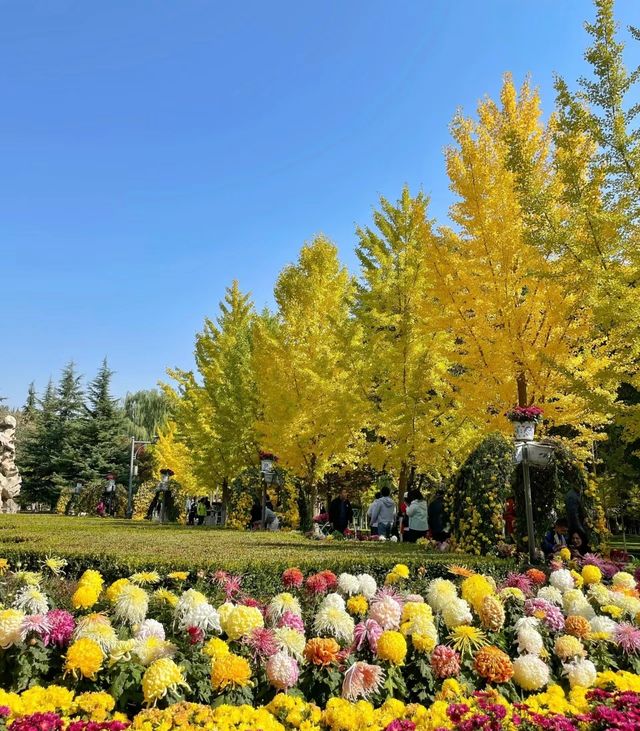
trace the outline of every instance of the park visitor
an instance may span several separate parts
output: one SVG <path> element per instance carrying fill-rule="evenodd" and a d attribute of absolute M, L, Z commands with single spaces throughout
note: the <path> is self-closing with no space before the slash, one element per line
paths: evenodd
<path fill-rule="evenodd" d="M 377 527 L 377 534 L 387 539 L 390 538 L 394 523 L 396 511 L 395 503 L 390 496 L 390 489 L 387 485 L 381 489 L 380 498 L 373 503 L 371 515 L 372 526 L 374 522 Z"/>
<path fill-rule="evenodd" d="M 408 519 L 408 531 L 403 540 L 415 543 L 420 537 L 426 537 L 428 530 L 428 509 L 427 504 L 420 491 L 416 489 L 409 492 L 406 514 Z"/>
<path fill-rule="evenodd" d="M 204 498 L 202 498 L 198 501 L 197 508 L 197 515 L 198 525 L 203 525 L 207 514 L 207 506 Z"/>
<path fill-rule="evenodd" d="M 542 550 L 548 559 L 567 545 L 568 521 L 564 518 L 558 518 L 555 522 L 553 527 L 545 535 L 542 542 Z"/>
<path fill-rule="evenodd" d="M 100 517 L 105 517 L 105 505 L 103 500 L 100 500 L 96 508 L 97 515 Z"/>
<path fill-rule="evenodd" d="M 580 531 L 576 530 L 570 534 L 570 543 L 569 547 L 573 558 L 580 558 L 590 551 L 585 534 Z"/>
<path fill-rule="evenodd" d="M 445 511 L 444 498 L 444 490 L 440 488 L 437 491 L 435 496 L 428 508 L 428 520 L 432 538 L 439 542 L 446 541 L 449 537 L 449 533 L 447 532 L 448 522 Z"/>
<path fill-rule="evenodd" d="M 330 521 L 334 530 L 339 532 L 344 533 L 353 518 L 353 512 L 351 504 L 347 498 L 347 491 L 343 488 L 338 496 L 331 502 L 329 511 Z"/>
<path fill-rule="evenodd" d="M 373 515 L 375 506 L 381 497 L 381 492 L 376 492 L 373 501 L 369 507 L 367 512 L 367 516 L 370 524 L 370 535 L 378 535 L 378 529 L 377 516 L 374 523 Z"/>
<path fill-rule="evenodd" d="M 581 494 L 573 485 L 565 495 L 565 507 L 568 525 L 568 532 L 571 534 L 576 531 L 586 535 L 584 524 L 585 518 L 584 508 Z"/>
<path fill-rule="evenodd" d="M 191 501 L 188 512 L 188 517 L 187 521 L 188 525 L 195 525 L 196 521 L 197 513 L 197 503 L 195 499 Z"/>

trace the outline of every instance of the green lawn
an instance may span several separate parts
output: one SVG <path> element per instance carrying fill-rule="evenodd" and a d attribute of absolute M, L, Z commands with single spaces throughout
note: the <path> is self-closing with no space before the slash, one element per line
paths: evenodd
<path fill-rule="evenodd" d="M 217 529 L 121 520 L 43 515 L 18 514 L 14 515 L 0 515 L 0 557 L 17 560 L 21 557 L 33 561 L 47 555 L 64 556 L 78 566 L 84 565 L 118 566 L 205 567 L 209 569 L 221 568 L 247 571 L 288 566 L 298 566 L 309 569 L 336 568 L 347 571 L 351 567 L 373 565 L 380 567 L 402 562 L 414 564 L 431 560 L 474 561 L 468 557 L 427 554 L 424 549 L 414 545 L 403 544 L 344 541 L 312 541 L 296 533 L 244 532 Z"/>

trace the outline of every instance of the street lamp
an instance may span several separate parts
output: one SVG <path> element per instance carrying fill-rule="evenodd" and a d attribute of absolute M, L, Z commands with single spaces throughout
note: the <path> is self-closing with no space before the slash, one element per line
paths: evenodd
<path fill-rule="evenodd" d="M 133 465 L 141 448 L 146 445 L 155 444 L 159 441 L 159 437 L 155 435 L 152 440 L 136 440 L 134 436 L 130 437 L 131 441 L 130 463 L 129 470 L 128 496 L 127 507 L 127 518 L 132 518 L 133 512 L 133 483 L 134 475 L 137 475 L 137 466 Z"/>
<path fill-rule="evenodd" d="M 169 480 L 174 474 L 173 469 L 165 468 L 160 470 L 161 480 L 155 492 L 159 493 L 160 511 L 160 522 L 164 523 L 166 519 L 166 511 L 167 495 L 170 491 Z"/>
<path fill-rule="evenodd" d="M 275 468 L 275 464 L 278 458 L 274 454 L 263 452 L 260 455 L 261 468 L 262 494 L 262 525 L 263 531 L 266 527 L 266 513 L 267 491 L 267 487 L 277 482 L 278 478 L 277 472 Z"/>

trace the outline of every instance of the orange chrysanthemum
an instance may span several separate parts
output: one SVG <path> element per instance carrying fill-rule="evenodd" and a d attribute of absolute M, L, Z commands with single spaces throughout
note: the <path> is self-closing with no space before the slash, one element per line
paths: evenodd
<path fill-rule="evenodd" d="M 479 650 L 476 654 L 474 662 L 474 668 L 478 674 L 489 682 L 494 683 L 503 683 L 509 681 L 512 677 L 514 673 L 513 666 L 508 655 L 498 648 L 494 646 L 487 646 Z"/>
<path fill-rule="evenodd" d="M 448 572 L 454 575 L 467 578 L 472 576 L 476 573 L 473 570 L 461 565 L 453 564 L 448 567 Z"/>
<path fill-rule="evenodd" d="M 532 568 L 526 571 L 526 575 L 535 585 L 541 586 L 545 584 L 547 579 L 546 573 L 536 568 Z"/>
<path fill-rule="evenodd" d="M 326 667 L 336 661 L 340 648 L 337 642 L 332 638 L 314 638 L 307 641 L 304 651 L 304 656 L 307 661 L 318 666 Z"/>
<path fill-rule="evenodd" d="M 566 618 L 564 629 L 565 633 L 580 639 L 586 638 L 590 633 L 591 629 L 589 621 L 585 617 L 578 615 L 572 615 Z"/>

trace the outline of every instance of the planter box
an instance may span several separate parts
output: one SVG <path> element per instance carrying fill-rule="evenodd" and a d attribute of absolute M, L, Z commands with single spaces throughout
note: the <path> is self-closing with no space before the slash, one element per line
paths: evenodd
<path fill-rule="evenodd" d="M 516 441 L 532 441 L 535 436 L 535 422 L 514 422 L 514 436 Z"/>

